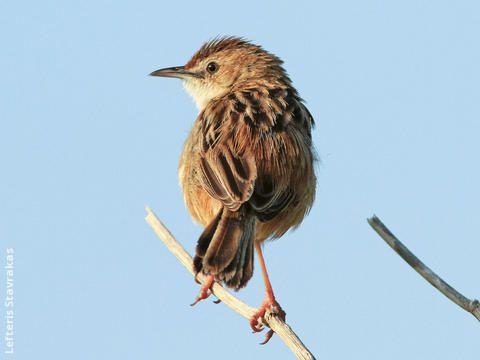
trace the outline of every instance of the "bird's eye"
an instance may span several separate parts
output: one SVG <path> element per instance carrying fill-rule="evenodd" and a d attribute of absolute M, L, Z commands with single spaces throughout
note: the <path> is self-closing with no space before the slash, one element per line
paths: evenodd
<path fill-rule="evenodd" d="M 207 66 L 207 71 L 210 73 L 214 73 L 218 70 L 219 66 L 218 64 L 214 62 L 210 62 Z"/>

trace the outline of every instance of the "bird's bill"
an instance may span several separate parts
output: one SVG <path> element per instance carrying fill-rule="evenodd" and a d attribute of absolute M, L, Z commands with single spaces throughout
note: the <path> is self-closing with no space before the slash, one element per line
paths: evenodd
<path fill-rule="evenodd" d="M 183 66 L 179 66 L 177 67 L 173 67 L 165 68 L 154 71 L 148 75 L 151 75 L 149 76 L 169 77 L 174 78 L 185 79 L 190 77 L 194 77 L 201 78 L 201 76 L 199 75 L 185 70 Z"/>

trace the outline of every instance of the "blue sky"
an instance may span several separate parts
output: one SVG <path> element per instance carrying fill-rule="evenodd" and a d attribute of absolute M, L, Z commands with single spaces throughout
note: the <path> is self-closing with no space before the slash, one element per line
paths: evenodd
<path fill-rule="evenodd" d="M 208 358 L 216 350 L 230 359 L 261 358 L 290 359 L 294 357 L 277 336 L 266 346 L 258 346 L 264 335 L 252 335 L 247 321 L 224 306 L 207 301 L 190 308 L 199 287 L 144 222 L 144 205 L 149 205 L 191 254 L 202 229 L 191 221 L 184 206 L 176 173 L 181 147 L 197 114 L 196 108 L 177 80 L 147 77 L 153 69 L 184 64 L 203 42 L 219 34 L 245 36 L 281 57 L 295 85 L 317 121 L 313 138 L 319 154 L 317 201 L 301 228 L 265 246 L 265 257 L 277 298 L 287 313 L 287 321 L 318 359 L 478 359 L 479 323 L 423 280 L 378 237 L 365 220 L 374 213 L 421 259 L 467 297 L 480 297 L 478 255 L 480 123 L 480 4 L 475 1 L 375 1 L 263 2 L 246 0 L 233 5 L 225 2 L 93 1 L 72 2 L 50 1 L 0 2 L 1 73 L 0 102 L 0 265 L 5 266 L 7 248 L 15 249 L 15 357 L 4 355 L 5 320 L 0 326 L 2 354 L 5 359 L 125 359 Z M 258 265 L 252 281 L 236 295 L 252 306 L 258 306 L 265 295 Z M 6 274 L 1 273 L 0 294 L 3 304 Z"/>

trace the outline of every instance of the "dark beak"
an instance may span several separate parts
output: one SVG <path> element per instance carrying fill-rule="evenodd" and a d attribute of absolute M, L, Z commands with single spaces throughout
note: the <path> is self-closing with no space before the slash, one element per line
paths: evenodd
<path fill-rule="evenodd" d="M 203 76 L 187 71 L 185 71 L 183 66 L 178 66 L 180 67 L 173 67 L 160 69 L 153 72 L 149 74 L 150 76 L 169 77 L 174 78 L 185 79 L 190 77 L 203 78 Z"/>

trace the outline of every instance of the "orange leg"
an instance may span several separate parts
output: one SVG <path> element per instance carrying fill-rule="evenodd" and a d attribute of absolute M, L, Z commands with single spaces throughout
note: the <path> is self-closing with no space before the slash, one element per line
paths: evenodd
<path fill-rule="evenodd" d="M 265 263 L 262 252 L 260 243 L 257 241 L 255 241 L 255 246 L 259 261 L 263 277 L 266 293 L 265 297 L 259 309 L 253 316 L 250 321 L 250 325 L 254 332 L 259 332 L 263 330 L 263 326 L 258 324 L 258 319 L 264 317 L 265 313 L 267 309 L 271 309 L 275 310 L 279 317 L 284 321 L 285 321 L 286 314 L 278 303 L 275 299 L 270 281 L 268 275 L 266 268 Z M 273 335 L 273 330 L 271 330 L 266 334 L 266 338 L 262 345 L 267 343 Z"/>
<path fill-rule="evenodd" d="M 193 306 L 197 304 L 200 301 L 209 297 L 211 293 L 211 291 L 210 289 L 212 285 L 215 278 L 215 276 L 213 275 L 209 275 L 206 281 L 203 285 L 197 297 L 195 302 L 190 305 Z"/>

